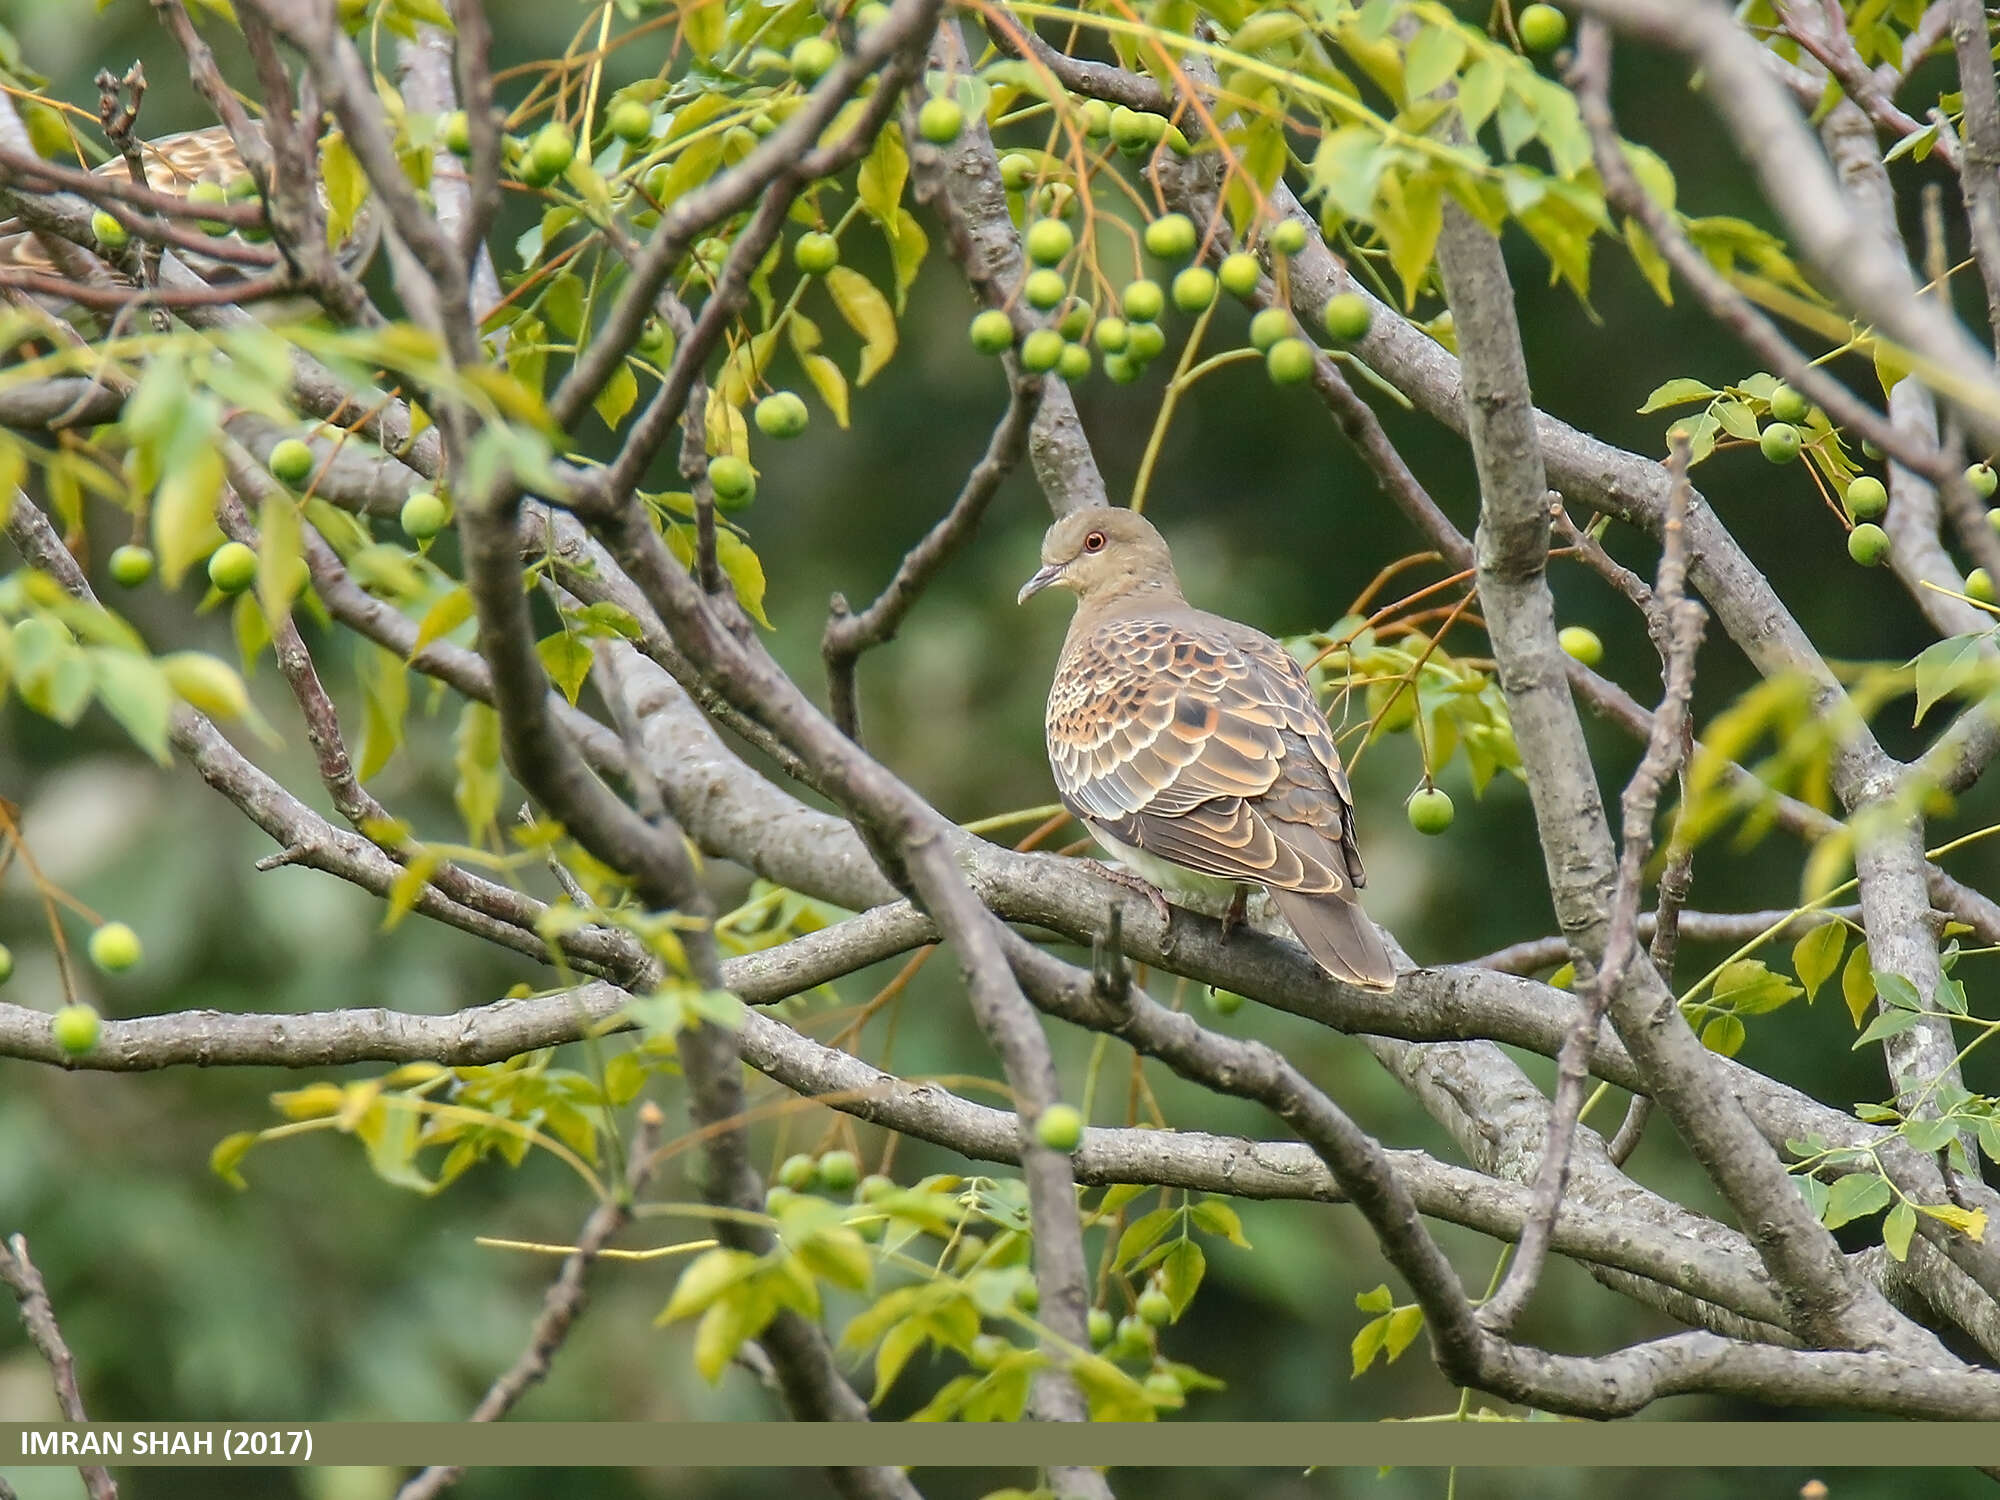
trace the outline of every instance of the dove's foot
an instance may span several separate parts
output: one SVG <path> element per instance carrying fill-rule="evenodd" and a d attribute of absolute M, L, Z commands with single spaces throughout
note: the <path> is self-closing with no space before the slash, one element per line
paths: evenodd
<path fill-rule="evenodd" d="M 1099 861 L 1100 870 L 1108 879 L 1146 898 L 1163 926 L 1171 926 L 1171 907 L 1161 889 L 1152 883 L 1122 867 Z"/>
<path fill-rule="evenodd" d="M 1245 924 L 1247 920 L 1247 904 L 1250 892 L 1249 887 L 1238 885 L 1229 906 L 1222 917 L 1223 938 L 1226 942 L 1236 928 Z"/>

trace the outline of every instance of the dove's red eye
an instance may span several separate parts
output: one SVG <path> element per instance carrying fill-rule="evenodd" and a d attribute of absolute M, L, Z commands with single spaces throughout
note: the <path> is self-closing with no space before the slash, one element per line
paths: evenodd
<path fill-rule="evenodd" d="M 1101 531 L 1093 531 L 1086 536 L 1083 543 L 1084 550 L 1088 552 L 1100 552 L 1106 544 L 1106 537 Z"/>

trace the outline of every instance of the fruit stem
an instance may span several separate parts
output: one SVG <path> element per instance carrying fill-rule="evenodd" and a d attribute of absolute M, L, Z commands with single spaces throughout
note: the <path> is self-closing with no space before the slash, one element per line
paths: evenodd
<path fill-rule="evenodd" d="M 1192 384 L 1195 357 L 1216 308 L 1220 303 L 1219 297 L 1200 313 L 1187 340 L 1173 375 L 1169 380 L 1135 479 L 1130 505 L 1133 511 L 1142 512 L 1151 477 L 1181 395 Z"/>

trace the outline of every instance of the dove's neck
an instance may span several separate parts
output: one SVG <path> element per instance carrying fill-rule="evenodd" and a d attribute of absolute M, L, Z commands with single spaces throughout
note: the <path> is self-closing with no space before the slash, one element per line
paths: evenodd
<path fill-rule="evenodd" d="M 1187 607 L 1176 578 L 1168 576 L 1122 581 L 1118 587 L 1093 592 L 1090 598 L 1082 601 L 1076 617 L 1080 620 L 1087 616 L 1094 622 L 1157 613 L 1163 610 Z"/>

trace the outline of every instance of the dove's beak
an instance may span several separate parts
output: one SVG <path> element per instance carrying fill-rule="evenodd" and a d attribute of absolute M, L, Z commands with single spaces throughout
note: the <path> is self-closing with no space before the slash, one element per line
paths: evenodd
<path fill-rule="evenodd" d="M 1023 604 L 1031 597 L 1060 580 L 1062 569 L 1059 565 L 1051 564 L 1042 567 L 1024 584 L 1017 596 L 1017 604 Z"/>

